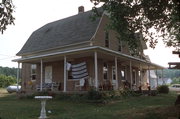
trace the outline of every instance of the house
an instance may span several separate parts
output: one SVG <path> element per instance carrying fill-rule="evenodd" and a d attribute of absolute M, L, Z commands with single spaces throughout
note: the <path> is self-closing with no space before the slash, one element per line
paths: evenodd
<path fill-rule="evenodd" d="M 47 24 L 33 32 L 32 34 L 22 48 L 17 54 L 17 55 L 22 57 L 18 59 L 13 60 L 19 63 L 19 67 L 22 63 L 22 69 L 21 73 L 22 81 L 22 90 L 29 92 L 38 90 L 42 91 L 45 87 L 49 87 L 53 90 L 66 92 L 73 91 L 86 91 L 90 88 L 94 88 L 97 90 L 109 90 L 123 88 L 127 86 L 132 89 L 137 90 L 139 86 L 145 85 L 149 80 L 147 74 L 147 70 L 158 69 L 164 68 L 147 60 L 143 52 L 143 50 L 147 49 L 146 45 L 143 41 L 141 36 L 139 35 L 140 46 L 139 47 L 139 56 L 132 56 L 127 44 L 118 40 L 116 31 L 108 30 L 107 31 L 106 26 L 108 22 L 108 15 L 104 12 L 100 18 L 97 18 L 94 22 L 89 18 L 93 14 L 91 10 L 84 13 L 82 5 L 79 9 L 79 14 Z"/>

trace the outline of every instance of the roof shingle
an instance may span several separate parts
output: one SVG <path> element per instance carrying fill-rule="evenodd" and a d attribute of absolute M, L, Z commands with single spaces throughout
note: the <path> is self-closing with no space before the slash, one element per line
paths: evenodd
<path fill-rule="evenodd" d="M 66 45 L 83 42 L 85 41 L 89 41 L 95 33 L 95 32 L 100 20 L 100 18 L 98 18 L 94 21 L 91 20 L 90 17 L 92 15 L 92 11 L 88 11 L 88 12 L 81 13 L 67 18 L 63 19 L 50 23 L 47 24 L 33 32 L 32 34 L 22 48 L 17 54 L 18 55 L 29 54 L 33 52 L 36 52 L 50 49 L 60 47 Z"/>

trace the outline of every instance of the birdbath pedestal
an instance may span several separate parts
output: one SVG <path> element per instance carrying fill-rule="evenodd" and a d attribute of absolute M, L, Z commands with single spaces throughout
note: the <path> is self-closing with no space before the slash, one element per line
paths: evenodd
<path fill-rule="evenodd" d="M 35 99 L 37 99 L 41 101 L 41 110 L 39 119 L 47 119 L 45 105 L 46 107 L 46 100 L 51 99 L 52 99 L 52 96 L 35 96 Z"/>

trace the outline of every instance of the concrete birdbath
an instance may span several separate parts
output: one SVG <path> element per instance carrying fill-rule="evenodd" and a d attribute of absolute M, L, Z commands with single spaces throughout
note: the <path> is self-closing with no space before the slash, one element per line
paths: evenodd
<path fill-rule="evenodd" d="M 46 107 L 46 100 L 51 99 L 52 99 L 52 96 L 35 96 L 35 99 L 37 99 L 41 101 L 41 110 L 39 119 L 47 119 L 45 105 Z"/>

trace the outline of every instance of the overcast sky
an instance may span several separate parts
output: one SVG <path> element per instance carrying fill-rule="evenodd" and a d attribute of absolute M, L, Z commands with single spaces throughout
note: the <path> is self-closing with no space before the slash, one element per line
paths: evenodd
<path fill-rule="evenodd" d="M 3 33 L 5 34 L 0 34 L 0 66 L 17 67 L 17 63 L 15 63 L 10 60 L 15 59 L 16 59 L 16 53 L 20 50 L 31 34 L 34 31 L 40 27 L 50 22 L 54 21 L 74 15 L 78 13 L 78 7 L 82 5 L 85 7 L 85 11 L 89 10 L 91 9 L 93 5 L 90 1 L 91 0 L 13 0 L 13 2 L 15 6 L 15 11 L 14 15 L 16 19 L 15 21 L 15 25 L 13 26 L 8 26 L 8 29 Z M 152 62 L 167 67 L 167 63 L 170 62 L 179 61 L 179 59 L 177 55 L 172 55 L 172 49 L 163 47 L 162 43 L 159 43 L 156 48 L 157 49 L 148 49 L 148 50 L 144 52 L 149 55 Z"/>

